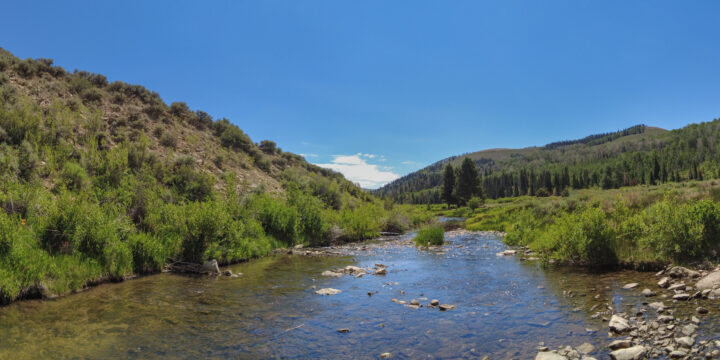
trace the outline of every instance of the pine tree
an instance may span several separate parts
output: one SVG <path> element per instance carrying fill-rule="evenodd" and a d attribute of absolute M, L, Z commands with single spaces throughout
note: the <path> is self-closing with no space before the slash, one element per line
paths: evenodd
<path fill-rule="evenodd" d="M 445 166 L 443 178 L 442 199 L 449 206 L 457 201 L 455 201 L 454 190 L 456 181 L 455 176 L 455 171 L 451 164 L 449 163 Z"/>
<path fill-rule="evenodd" d="M 483 196 L 483 194 L 479 179 L 479 175 L 474 163 L 471 159 L 466 157 L 463 161 L 457 176 L 457 187 L 456 191 L 457 199 L 460 204 L 466 204 L 468 200 L 474 196 Z"/>

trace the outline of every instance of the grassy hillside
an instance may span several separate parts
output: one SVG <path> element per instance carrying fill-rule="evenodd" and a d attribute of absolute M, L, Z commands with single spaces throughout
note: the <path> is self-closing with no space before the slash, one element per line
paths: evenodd
<path fill-rule="evenodd" d="M 457 167 L 465 156 L 473 159 L 481 172 L 483 186 L 488 197 L 497 198 L 529 195 L 533 196 L 541 192 L 556 195 L 564 194 L 570 189 L 581 189 L 599 187 L 607 189 L 644 184 L 652 185 L 661 183 L 716 178 L 720 175 L 720 120 L 704 123 L 694 124 L 672 131 L 639 125 L 618 132 L 588 136 L 583 139 L 553 143 L 542 147 L 532 147 L 521 149 L 491 149 L 448 158 L 397 180 L 377 190 L 376 194 L 404 203 L 440 203 L 441 170 L 448 163 Z"/>
<path fill-rule="evenodd" d="M 352 240 L 375 236 L 382 230 L 399 231 L 424 220 L 421 214 L 413 216 L 389 203 L 383 203 L 334 172 L 307 163 L 301 156 L 281 151 L 272 141 L 255 142 L 227 119 L 214 119 L 202 110 L 191 111 L 185 103 L 165 104 L 159 95 L 139 85 L 108 81 L 103 75 L 77 71 L 70 73 L 46 59 L 20 60 L 0 48 L 0 303 L 30 296 L 47 296 L 75 291 L 95 282 L 123 279 L 136 274 L 160 271 L 167 262 L 178 260 L 200 262 L 214 258 L 225 264 L 268 253 L 272 248 L 300 243 L 316 245 L 331 241 Z"/>

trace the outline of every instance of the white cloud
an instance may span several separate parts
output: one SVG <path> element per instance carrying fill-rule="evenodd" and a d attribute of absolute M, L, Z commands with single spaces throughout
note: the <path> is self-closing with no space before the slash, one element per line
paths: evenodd
<path fill-rule="evenodd" d="M 306 158 L 310 157 L 315 158 L 319 157 L 319 155 L 310 153 L 306 154 L 298 154 Z"/>
<path fill-rule="evenodd" d="M 368 158 L 374 158 L 376 155 L 359 153 L 354 155 L 335 155 L 331 163 L 323 164 L 315 164 L 341 173 L 350 181 L 360 184 L 361 187 L 371 189 L 379 188 L 381 186 L 398 178 L 399 175 L 391 171 L 391 167 L 383 167 L 382 169 L 377 165 L 368 163 L 363 157 Z M 371 157 L 364 155 L 373 155 Z"/>

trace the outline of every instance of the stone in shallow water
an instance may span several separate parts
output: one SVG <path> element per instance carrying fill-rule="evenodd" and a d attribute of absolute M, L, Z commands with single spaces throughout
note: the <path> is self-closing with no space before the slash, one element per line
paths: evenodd
<path fill-rule="evenodd" d="M 615 332 L 618 333 L 622 333 L 626 332 L 630 330 L 630 325 L 627 320 L 617 315 L 613 315 L 610 320 L 609 325 L 610 330 Z"/>
<path fill-rule="evenodd" d="M 644 357 L 647 352 L 647 348 L 641 345 L 637 345 L 632 347 L 618 350 L 616 350 L 610 353 L 611 357 L 616 360 L 635 360 L 644 358 Z"/>
<path fill-rule="evenodd" d="M 342 274 L 337 272 L 331 271 L 328 270 L 321 273 L 321 276 L 334 277 L 341 277 L 342 275 Z"/>
<path fill-rule="evenodd" d="M 624 284 L 623 289 L 632 289 L 638 286 L 640 284 L 636 283 L 630 283 L 625 285 Z"/>
<path fill-rule="evenodd" d="M 561 355 L 554 352 L 539 352 L 535 358 L 535 360 L 567 360 L 567 357 Z"/>
<path fill-rule="evenodd" d="M 656 295 L 656 293 L 651 290 L 647 288 L 646 288 L 642 291 L 642 295 L 646 297 L 652 297 Z"/>
<path fill-rule="evenodd" d="M 456 305 L 446 304 L 442 304 L 438 306 L 441 311 L 444 311 L 451 310 L 456 308 Z"/>
<path fill-rule="evenodd" d="M 669 277 L 665 277 L 658 281 L 657 285 L 662 288 L 666 288 L 670 285 L 670 281 Z"/>
<path fill-rule="evenodd" d="M 583 354 L 588 354 L 594 351 L 595 347 L 591 344 L 587 343 L 583 343 L 583 344 L 577 347 L 577 351 Z"/>
<path fill-rule="evenodd" d="M 689 348 L 694 344 L 695 340 L 692 338 L 688 336 L 686 336 L 684 337 L 676 338 L 675 341 L 680 345 Z"/>
<path fill-rule="evenodd" d="M 691 336 L 697 331 L 698 327 L 697 325 L 693 324 L 688 324 L 682 328 L 682 333 L 687 336 Z"/>
<path fill-rule="evenodd" d="M 690 299 L 690 295 L 686 293 L 681 293 L 673 296 L 673 299 L 676 300 L 680 300 L 682 301 Z"/>
<path fill-rule="evenodd" d="M 610 343 L 608 346 L 611 350 L 615 350 L 628 348 L 632 346 L 632 342 L 628 339 L 619 339 L 621 340 L 616 340 Z"/>
<path fill-rule="evenodd" d="M 333 295 L 341 293 L 341 290 L 330 288 L 324 288 L 319 290 L 318 291 L 317 289 L 316 294 L 323 295 Z"/>
<path fill-rule="evenodd" d="M 686 286 L 684 283 L 676 283 L 678 284 L 674 284 L 669 287 L 668 290 L 672 291 L 679 290 L 685 290 Z"/>

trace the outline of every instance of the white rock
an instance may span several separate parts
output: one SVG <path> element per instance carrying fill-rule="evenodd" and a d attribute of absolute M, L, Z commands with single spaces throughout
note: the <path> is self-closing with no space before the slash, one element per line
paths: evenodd
<path fill-rule="evenodd" d="M 341 290 L 330 288 L 325 288 L 318 290 L 314 293 L 321 295 L 333 295 L 341 293 Z"/>
<path fill-rule="evenodd" d="M 610 330 L 615 332 L 618 333 L 622 333 L 626 332 L 630 330 L 630 325 L 627 320 L 617 315 L 613 315 L 610 320 L 609 325 Z"/>
<path fill-rule="evenodd" d="M 611 357 L 616 360 L 638 360 L 643 358 L 647 352 L 647 348 L 641 345 L 637 345 L 629 348 L 624 349 L 616 350 L 610 353 Z"/>
<path fill-rule="evenodd" d="M 536 355 L 535 360 L 567 360 L 567 357 L 558 354 L 554 352 L 540 352 Z"/>
<path fill-rule="evenodd" d="M 704 290 L 713 289 L 720 286 L 720 271 L 715 271 L 700 279 L 697 283 L 695 287 L 699 290 Z"/>

